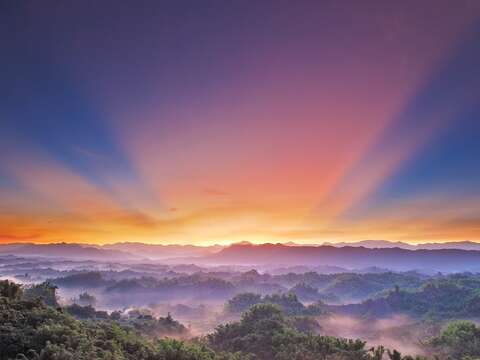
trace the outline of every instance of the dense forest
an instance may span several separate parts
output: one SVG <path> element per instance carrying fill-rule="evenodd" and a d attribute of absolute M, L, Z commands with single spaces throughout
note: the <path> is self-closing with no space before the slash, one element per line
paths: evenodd
<path fill-rule="evenodd" d="M 269 295 L 277 293 L 295 293 L 301 301 L 310 302 L 322 301 L 331 304 L 339 304 L 349 302 L 359 302 L 386 292 L 393 289 L 395 285 L 407 290 L 414 290 L 419 288 L 429 280 L 438 277 L 428 277 L 422 274 L 413 272 L 401 273 L 388 272 L 374 273 L 349 273 L 321 274 L 314 272 L 300 273 L 289 273 L 280 275 L 262 274 L 255 270 L 251 270 L 243 272 L 235 271 L 225 271 L 219 272 L 202 270 L 192 273 L 169 272 L 153 273 L 134 273 L 98 271 L 90 272 L 61 273 L 57 278 L 45 278 L 62 288 L 69 289 L 81 289 L 101 291 L 105 299 L 109 299 L 109 305 L 115 306 L 142 305 L 151 301 L 173 301 L 177 299 L 193 299 L 197 301 L 220 300 L 224 301 L 239 293 L 249 292 L 265 295 Z"/>
<path fill-rule="evenodd" d="M 209 335 L 179 340 L 188 330 L 170 316 L 160 318 L 141 312 L 126 315 L 119 312 L 98 312 L 90 305 L 82 306 L 77 304 L 65 307 L 60 306 L 57 302 L 56 286 L 46 283 L 26 287 L 6 280 L 0 282 L 0 359 L 34 360 L 107 359 L 164 360 L 223 360 L 243 359 L 276 360 L 290 359 L 305 360 L 315 359 L 336 360 L 376 360 L 387 359 L 396 360 L 425 359 L 421 357 L 415 358 L 381 346 L 368 347 L 364 341 L 339 338 L 319 334 L 320 324 L 312 317 L 304 316 L 303 311 L 292 311 L 285 305 L 298 303 L 295 295 L 280 297 L 260 297 L 244 296 L 235 298 L 226 305 L 232 310 L 244 310 L 239 320 L 220 325 Z M 445 326 L 440 333 L 425 344 L 433 358 L 444 359 L 474 359 L 480 357 L 480 328 L 468 321 L 454 321 Z M 231 308 L 241 300 L 247 301 L 252 298 L 251 305 L 241 309 Z"/>
<path fill-rule="evenodd" d="M 2 359 L 130 359 L 233 359 L 327 359 L 331 360 L 348 359 L 413 359 L 417 356 L 432 359 L 474 359 L 479 356 L 478 345 L 480 338 L 475 323 L 480 317 L 480 275 L 476 273 L 446 273 L 414 271 L 396 272 L 374 267 L 358 271 L 343 271 L 323 273 L 318 269 L 304 267 L 261 269 L 230 266 L 205 267 L 193 264 L 164 264 L 144 262 L 106 262 L 87 260 L 28 258 L 14 256 L 4 260 L 0 268 L 0 276 L 11 281 L 2 281 Z"/>
<path fill-rule="evenodd" d="M 357 304 L 339 305 L 327 305 L 322 308 L 326 311 L 331 311 L 346 314 L 377 316 L 384 316 L 396 313 L 402 313 L 417 317 L 437 319 L 468 318 L 480 318 L 480 278 L 477 274 L 463 273 L 429 279 L 414 290 L 401 289 L 398 285 L 393 289 L 375 298 L 369 299 Z"/>
<path fill-rule="evenodd" d="M 145 276 L 115 279 L 107 272 L 83 272 L 47 280 L 61 288 L 80 292 L 87 291 L 97 293 L 106 307 L 145 306 L 157 302 L 169 303 L 184 302 L 188 299 L 190 303 L 228 302 L 231 313 L 240 313 L 252 305 L 264 302 L 275 303 L 291 314 L 319 315 L 325 312 L 363 316 L 387 316 L 401 312 L 416 317 L 453 318 L 480 317 L 480 275 L 471 273 L 439 274 L 428 276 L 416 272 L 398 273 L 390 272 L 321 274 L 310 272 L 300 274 L 290 273 L 281 275 L 259 274 L 255 269 L 245 272 L 196 272 L 192 274 L 177 274 L 166 277 Z"/>

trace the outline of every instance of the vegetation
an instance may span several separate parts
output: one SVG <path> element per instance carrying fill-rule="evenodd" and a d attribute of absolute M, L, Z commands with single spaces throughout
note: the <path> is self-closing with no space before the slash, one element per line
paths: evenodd
<path fill-rule="evenodd" d="M 111 319 L 110 315 L 105 311 L 97 311 L 92 305 L 82 306 L 75 303 L 65 307 L 64 310 L 68 313 L 77 318 L 82 319 Z"/>
<path fill-rule="evenodd" d="M 422 285 L 427 277 L 415 272 L 407 272 L 401 273 L 391 272 L 369 273 L 347 273 L 321 274 L 314 272 L 308 272 L 303 274 L 297 274 L 291 273 L 283 275 L 278 275 L 274 277 L 274 281 L 286 286 L 291 287 L 291 291 L 296 293 L 303 301 L 313 301 L 320 300 L 334 303 L 342 301 L 346 302 L 353 301 L 360 301 L 392 289 L 396 285 L 404 289 L 416 289 Z"/>
<path fill-rule="evenodd" d="M 431 344 L 437 352 L 444 358 L 460 359 L 465 360 L 471 360 L 480 358 L 480 329 L 474 323 L 467 321 L 456 321 L 449 324 L 442 332 L 439 336 L 431 340 Z"/>
<path fill-rule="evenodd" d="M 301 275 L 304 281 L 292 286 L 290 292 L 262 295 L 244 291 L 231 298 L 225 305 L 227 319 L 237 318 L 241 314 L 239 321 L 222 324 L 204 338 L 189 339 L 189 329 L 169 315 L 157 318 L 150 312 L 142 308 L 125 311 L 106 312 L 95 309 L 96 298 L 88 292 L 82 292 L 72 305 L 61 307 L 58 301 L 56 284 L 48 281 L 24 287 L 8 280 L 0 281 L 0 360 L 88 360 L 92 359 L 149 360 L 243 360 L 419 360 L 380 346 L 371 349 L 362 340 L 351 340 L 322 335 L 322 326 L 316 320 L 318 314 L 346 314 L 375 317 L 392 314 L 409 314 L 417 318 L 446 321 L 461 318 L 480 317 L 480 276 L 475 274 L 436 275 L 423 280 L 416 289 L 391 285 L 391 289 L 361 303 L 346 305 L 328 305 L 316 299 L 321 292 L 313 283 L 317 276 L 309 273 Z M 480 358 L 480 328 L 468 321 L 452 321 L 442 329 L 437 328 L 422 344 L 433 360 L 471 360 Z M 154 291 L 167 291 L 170 286 L 180 294 L 187 289 L 209 289 L 222 293 L 231 291 L 241 282 L 233 277 L 228 280 L 213 278 L 211 274 L 195 274 L 171 279 L 144 278 L 125 280 L 108 280 L 108 292 L 124 291 L 126 287 L 138 296 Z M 272 277 L 250 271 L 241 275 L 243 283 L 270 281 Z M 297 274 L 287 274 L 288 282 L 298 280 Z M 307 306 L 300 302 L 300 298 L 315 302 Z M 74 280 L 83 282 L 86 278 L 75 275 Z M 87 275 L 92 279 L 98 284 L 97 275 Z M 397 278 L 386 272 L 386 278 Z M 337 276 L 344 283 L 345 277 Z M 225 278 L 229 275 L 217 274 Z"/>
<path fill-rule="evenodd" d="M 341 306 L 325 306 L 325 310 L 336 312 L 345 312 L 350 314 L 376 316 L 381 316 L 398 313 L 403 313 L 418 317 L 422 317 L 434 319 L 451 319 L 480 317 L 480 280 L 477 275 L 465 274 L 457 274 L 447 277 L 443 277 L 427 281 L 418 289 L 413 291 L 401 289 L 397 286 L 394 290 L 388 292 L 385 296 L 367 300 L 360 304 L 356 304 Z"/>
<path fill-rule="evenodd" d="M 261 304 L 272 304 L 276 305 L 286 314 L 291 316 L 298 315 L 296 316 L 305 315 L 319 315 L 324 313 L 323 306 L 318 306 L 319 303 L 313 305 L 307 306 L 300 302 L 296 294 L 291 292 L 284 294 L 277 294 L 267 295 L 263 297 L 257 294 L 249 293 L 244 293 L 238 294 L 229 300 L 226 305 L 226 310 L 233 313 L 240 313 L 247 310 L 254 305 Z"/>
<path fill-rule="evenodd" d="M 215 332 L 205 338 L 190 343 L 156 336 L 157 326 L 174 328 L 183 327 L 170 317 L 155 319 L 148 315 L 135 315 L 138 326 L 129 326 L 113 319 L 113 313 L 101 320 L 91 306 L 83 307 L 76 304 L 66 309 L 46 305 L 40 297 L 27 297 L 20 286 L 10 282 L 0 282 L 0 360 L 16 359 L 47 360 L 119 359 L 131 360 L 233 360 L 248 359 L 271 360 L 296 359 L 300 360 L 321 359 L 381 360 L 384 353 L 383 348 L 367 349 L 363 341 L 340 339 L 332 337 L 315 335 L 312 319 L 303 317 L 286 317 L 277 305 L 269 304 L 257 304 L 243 314 L 241 321 L 219 326 Z M 53 291 L 53 298 L 56 298 L 55 287 L 42 283 L 40 287 L 28 287 L 36 292 Z M 85 312 L 84 320 L 78 320 L 68 313 L 81 307 Z M 141 333 L 150 335 L 145 338 Z"/>
<path fill-rule="evenodd" d="M 2 292 L 0 299 L 0 360 L 14 359 L 19 360 L 90 360 L 94 359 L 125 360 L 215 360 L 237 359 L 234 355 L 224 354 L 216 354 L 205 345 L 199 344 L 189 344 L 172 339 L 161 339 L 149 340 L 141 336 L 133 329 L 121 325 L 112 321 L 79 321 L 60 309 L 48 306 L 39 299 L 26 300 L 17 296 L 18 292 Z M 0 289 L 11 288 L 11 284 L 0 283 Z"/>
<path fill-rule="evenodd" d="M 97 301 L 95 297 L 87 292 L 82 292 L 84 293 L 79 294 L 78 299 L 74 299 L 74 302 L 77 303 L 82 306 L 90 306 L 94 307 L 95 306 Z"/>
<path fill-rule="evenodd" d="M 47 281 L 39 284 L 30 285 L 24 289 L 23 297 L 27 300 L 34 300 L 38 299 L 44 302 L 46 305 L 55 307 L 59 306 L 56 291 L 58 287 Z"/>
<path fill-rule="evenodd" d="M 252 293 L 242 293 L 236 295 L 232 298 L 226 303 L 226 311 L 234 313 L 241 313 L 247 310 L 252 306 L 258 304 L 262 302 L 262 296 L 258 294 Z"/>
<path fill-rule="evenodd" d="M 77 304 L 73 304 L 63 308 L 67 313 L 78 319 L 85 320 L 106 320 L 115 321 L 122 326 L 133 329 L 145 336 L 152 338 L 170 336 L 178 338 L 186 337 L 188 334 L 188 330 L 184 325 L 173 319 L 169 313 L 166 317 L 154 317 L 149 311 L 133 310 L 126 313 L 115 311 L 110 314 L 105 311 L 98 311 L 90 305 L 85 306 L 81 306 Z"/>
<path fill-rule="evenodd" d="M 290 289 L 289 293 L 293 293 L 302 301 L 309 302 L 313 302 L 320 301 L 326 299 L 330 300 L 332 302 L 338 302 L 339 298 L 335 295 L 331 293 L 327 294 L 320 293 L 318 289 L 308 284 L 304 283 L 299 283 Z"/>
<path fill-rule="evenodd" d="M 100 272 L 82 272 L 78 273 L 69 275 L 52 280 L 57 286 L 68 287 L 95 288 L 108 285 L 111 283 L 104 279 L 104 278 Z"/>
<path fill-rule="evenodd" d="M 23 292 L 22 287 L 14 282 L 10 282 L 9 280 L 3 280 L 5 281 L 0 281 L 0 297 L 11 299 L 15 300 L 20 298 L 22 296 Z"/>
<path fill-rule="evenodd" d="M 52 283 L 63 288 L 75 288 L 83 291 L 93 289 L 100 290 L 105 293 L 106 298 L 112 301 L 111 306 L 139 306 L 160 300 L 172 301 L 178 299 L 192 298 L 198 300 L 220 299 L 226 300 L 235 294 L 244 293 L 252 293 L 264 295 L 279 293 L 294 293 L 301 301 L 310 302 L 321 301 L 332 304 L 362 301 L 393 289 L 395 285 L 407 290 L 414 290 L 420 288 L 429 278 L 416 272 L 396 273 L 392 272 L 370 273 L 349 273 L 321 274 L 314 272 L 310 272 L 299 274 L 292 273 L 280 275 L 260 274 L 254 270 L 241 273 L 235 272 L 208 272 L 196 270 L 194 274 L 177 273 L 173 271 L 166 271 L 164 266 L 156 267 L 148 265 L 137 266 L 134 270 L 122 272 L 105 271 L 72 273 L 48 280 Z M 140 299 L 147 301 L 142 305 Z M 136 297 L 132 294 L 142 294 Z M 176 270 L 183 269 L 177 266 Z"/>
<path fill-rule="evenodd" d="M 227 351 L 241 353 L 243 358 L 271 360 L 313 360 L 322 359 L 355 360 L 382 360 L 384 353 L 383 347 L 367 349 L 364 341 L 343 339 L 327 336 L 316 335 L 309 331 L 305 332 L 299 331 L 294 325 L 283 313 L 278 306 L 271 304 L 257 304 L 242 315 L 241 321 L 219 326 L 213 334 L 207 336 L 208 342 L 212 348 L 218 351 Z M 390 355 L 399 357 L 389 357 L 394 360 L 403 360 L 414 359 L 410 357 L 402 357 L 400 353 L 396 352 Z"/>
<path fill-rule="evenodd" d="M 150 315 L 145 315 L 136 317 L 125 324 L 126 325 L 132 326 L 137 330 L 144 335 L 152 338 L 159 337 L 171 336 L 178 337 L 184 337 L 189 333 L 186 327 L 177 321 L 173 319 L 169 313 L 166 317 L 162 317 L 156 318 Z"/>

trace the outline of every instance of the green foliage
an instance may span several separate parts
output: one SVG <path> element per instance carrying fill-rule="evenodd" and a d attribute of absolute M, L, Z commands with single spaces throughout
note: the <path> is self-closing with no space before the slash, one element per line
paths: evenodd
<path fill-rule="evenodd" d="M 286 294 L 278 294 L 268 295 L 264 297 L 263 302 L 269 304 L 274 304 L 280 307 L 280 309 L 289 315 L 299 315 L 303 314 L 305 310 L 305 306 L 299 301 L 296 295 L 292 293 Z"/>
<path fill-rule="evenodd" d="M 304 333 L 317 333 L 321 330 L 321 326 L 319 324 L 313 317 L 307 316 L 295 316 L 288 319 L 291 326 L 297 330 Z"/>
<path fill-rule="evenodd" d="M 303 282 L 296 284 L 295 286 L 290 289 L 290 292 L 295 294 L 300 300 L 305 301 L 316 301 L 320 300 L 321 296 L 317 288 Z"/>
<path fill-rule="evenodd" d="M 434 348 L 441 354 L 450 356 L 455 359 L 475 359 L 480 358 L 480 328 L 473 323 L 468 321 L 454 321 L 447 325 L 447 326 L 438 337 L 432 339 L 431 343 Z"/>
<path fill-rule="evenodd" d="M 277 294 L 267 295 L 263 297 L 257 294 L 247 293 L 238 294 L 227 302 L 226 310 L 233 313 L 238 313 L 246 311 L 251 307 L 258 304 L 272 304 L 276 305 L 286 314 L 291 316 L 312 315 L 319 315 L 324 313 L 323 307 L 318 303 L 319 306 L 313 306 L 305 307 L 298 299 L 297 295 L 291 292 L 284 294 Z"/>
<path fill-rule="evenodd" d="M 236 295 L 227 302 L 226 307 L 226 311 L 233 313 L 239 313 L 243 312 L 247 310 L 252 306 L 261 303 L 262 299 L 261 295 L 253 293 L 242 293 Z"/>
<path fill-rule="evenodd" d="M 240 321 L 218 326 L 214 333 L 193 342 L 189 342 L 160 337 L 185 334 L 188 330 L 170 316 L 156 318 L 140 309 L 130 312 L 128 316 L 119 312 L 109 313 L 97 311 L 91 306 L 72 305 L 63 309 L 58 307 L 56 300 L 56 287 L 48 282 L 27 287 L 23 292 L 21 286 L 7 281 L 0 281 L 0 360 L 215 360 L 426 360 L 421 357 L 405 356 L 395 350 L 391 351 L 380 347 L 367 349 L 364 341 L 317 335 L 320 326 L 312 317 L 304 316 L 308 309 L 299 302 L 295 294 L 280 294 L 262 297 L 253 294 L 245 294 L 234 298 L 230 305 L 238 309 L 260 299 L 261 303 L 255 304 L 242 314 Z M 440 335 L 429 342 L 436 359 L 469 360 L 480 358 L 480 328 L 468 321 L 455 321 L 444 328 Z M 475 283 L 463 278 L 436 280 L 423 287 L 419 293 L 423 293 L 435 306 L 435 296 L 458 289 L 473 294 Z M 399 289 L 389 294 L 390 301 L 395 301 L 402 306 L 415 304 L 406 292 Z M 447 305 L 453 302 L 453 295 L 445 297 Z"/>
<path fill-rule="evenodd" d="M 24 298 L 27 300 L 41 299 L 44 303 L 50 306 L 56 307 L 59 306 L 56 292 L 58 287 L 47 281 L 42 283 L 28 286 L 25 289 L 24 294 Z"/>
<path fill-rule="evenodd" d="M 74 304 L 67 306 L 64 308 L 66 312 L 80 319 L 94 319 L 98 316 L 96 316 L 97 311 L 91 306 L 82 306 L 77 304 Z"/>
<path fill-rule="evenodd" d="M 399 273 L 390 272 L 372 273 L 347 273 L 321 274 L 314 272 L 308 272 L 303 274 L 289 274 L 276 276 L 275 280 L 282 284 L 290 284 L 295 286 L 292 289 L 302 300 L 309 301 L 321 300 L 333 303 L 355 301 L 355 302 L 363 300 L 389 290 L 395 285 L 405 289 L 416 289 L 421 286 L 425 279 L 425 276 L 413 272 Z M 318 298 L 312 298 L 316 294 L 312 289 L 318 290 Z"/>
<path fill-rule="evenodd" d="M 151 341 L 139 336 L 137 332 L 121 326 L 114 322 L 96 321 L 79 321 L 67 314 L 37 301 L 13 300 L 2 297 L 0 301 L 0 360 L 20 359 L 51 360 L 91 360 L 95 359 L 116 360 L 201 360 L 234 359 L 228 355 L 217 356 L 214 352 L 202 345 L 191 345 L 174 340 L 166 339 Z"/>
<path fill-rule="evenodd" d="M 166 297 L 175 295 L 180 296 L 194 292 L 198 298 L 208 298 L 214 296 L 230 296 L 234 290 L 234 286 L 229 282 L 219 278 L 202 276 L 202 274 L 195 274 L 193 275 L 171 278 L 158 279 L 150 277 L 146 277 L 131 279 L 127 279 L 121 280 L 106 288 L 107 293 L 141 292 L 144 296 L 151 295 L 158 296 L 159 293 L 163 293 Z"/>
<path fill-rule="evenodd" d="M 84 306 L 88 306 L 89 305 L 94 307 L 96 304 L 96 300 L 95 296 L 92 295 L 87 292 L 82 292 L 84 293 L 79 294 L 78 299 L 75 299 L 75 303 L 76 302 L 80 305 Z"/>
<path fill-rule="evenodd" d="M 373 359 L 370 351 L 365 348 L 365 343 L 359 340 L 352 340 L 340 339 L 332 337 L 315 335 L 311 333 L 303 333 L 297 330 L 289 319 L 285 317 L 278 306 L 271 304 L 258 304 L 243 314 L 240 322 L 220 325 L 213 334 L 207 336 L 208 341 L 212 348 L 219 351 L 239 352 L 244 356 L 253 356 L 258 359 L 271 360 L 289 360 L 293 359 L 304 360 L 325 359 L 329 356 L 335 356 L 339 359 L 363 360 Z"/>
<path fill-rule="evenodd" d="M 367 300 L 360 304 L 354 304 L 342 306 L 326 306 L 325 309 L 332 311 L 348 311 L 348 313 L 363 316 L 380 316 L 389 315 L 397 313 L 405 313 L 417 317 L 422 317 L 426 319 L 440 320 L 445 319 L 454 319 L 480 316 L 480 280 L 478 276 L 466 273 L 467 274 L 457 274 L 444 277 L 434 278 L 424 283 L 419 289 L 413 290 L 407 290 L 396 287 L 383 296 Z"/>
<path fill-rule="evenodd" d="M 81 306 L 77 304 L 73 304 L 63 308 L 66 312 L 78 319 L 87 320 L 108 320 L 115 321 L 126 327 L 132 328 L 143 335 L 151 338 L 168 336 L 185 337 L 188 335 L 188 329 L 183 325 L 177 321 L 169 314 L 165 317 L 154 317 L 150 312 L 142 311 L 144 309 L 136 309 L 131 311 L 126 315 L 119 312 L 113 312 L 109 315 L 106 311 L 98 311 L 91 306 Z"/>
<path fill-rule="evenodd" d="M 182 337 L 186 336 L 189 333 L 186 327 L 177 321 L 172 318 L 169 313 L 166 317 L 162 317 L 156 318 L 152 316 L 148 315 L 140 316 L 134 319 L 129 320 L 128 324 L 134 327 L 138 331 L 144 335 L 152 338 L 169 336 Z"/>
<path fill-rule="evenodd" d="M 8 280 L 3 280 L 5 281 L 0 281 L 0 297 L 4 297 L 13 300 L 18 299 L 22 296 L 23 292 L 21 285 L 19 285 L 15 283 Z"/>
<path fill-rule="evenodd" d="M 57 278 L 53 280 L 56 285 L 63 287 L 73 287 L 90 288 L 94 288 L 102 286 L 106 286 L 110 283 L 104 279 L 101 273 L 97 272 L 81 272 L 81 273 L 69 275 L 64 277 Z"/>
<path fill-rule="evenodd" d="M 387 353 L 389 360 L 427 360 L 427 358 L 420 356 L 413 357 L 408 355 L 406 356 L 402 356 L 402 355 L 399 351 L 395 350 L 392 351 L 388 350 L 387 349 Z"/>

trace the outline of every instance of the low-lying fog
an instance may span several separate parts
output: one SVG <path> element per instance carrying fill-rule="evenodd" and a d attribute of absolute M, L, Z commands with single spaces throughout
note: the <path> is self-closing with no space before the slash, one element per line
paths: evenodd
<path fill-rule="evenodd" d="M 317 318 L 322 328 L 321 333 L 333 336 L 347 338 L 358 338 L 366 341 L 369 346 L 377 346 L 382 345 L 391 349 L 396 349 L 403 353 L 414 355 L 427 355 L 419 340 L 432 335 L 428 332 L 432 329 L 426 325 L 421 323 L 406 315 L 402 315 L 398 314 L 388 318 L 378 319 L 363 319 L 351 316 L 339 315 L 334 315 Z"/>
<path fill-rule="evenodd" d="M 404 272 L 392 272 L 384 269 L 372 268 L 368 271 L 349 271 L 334 273 L 323 273 L 317 269 L 289 269 L 283 267 L 259 270 L 248 268 L 211 268 L 188 264 L 171 266 L 152 263 L 104 263 L 92 261 L 57 261 L 50 259 L 25 259 L 18 256 L 0 265 L 0 277 L 28 285 L 47 281 L 57 286 L 58 300 L 63 305 L 78 304 L 82 306 L 90 305 L 99 311 L 103 310 L 109 313 L 119 311 L 123 314 L 146 313 L 156 317 L 165 317 L 169 314 L 188 329 L 188 336 L 193 337 L 210 333 L 220 324 L 239 319 L 242 312 L 257 303 L 273 303 L 279 306 L 287 316 L 305 316 L 315 319 L 320 327 L 314 330 L 323 335 L 361 339 L 371 346 L 381 345 L 412 355 L 424 355 L 429 353 L 424 343 L 437 334 L 446 321 L 457 318 L 474 319 L 480 317 L 480 307 L 475 306 L 480 282 L 480 275 L 469 273 L 428 275 L 414 271 Z"/>

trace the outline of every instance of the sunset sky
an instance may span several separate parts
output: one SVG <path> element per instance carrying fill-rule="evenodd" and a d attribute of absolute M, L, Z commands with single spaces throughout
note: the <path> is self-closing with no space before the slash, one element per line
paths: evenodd
<path fill-rule="evenodd" d="M 1 1 L 0 14 L 0 242 L 73 242 L 106 243 L 129 241 L 209 245 L 242 241 L 315 243 L 375 239 L 415 242 L 480 240 L 480 0 L 359 1 L 355 0 L 291 1 L 46 1 Z"/>

